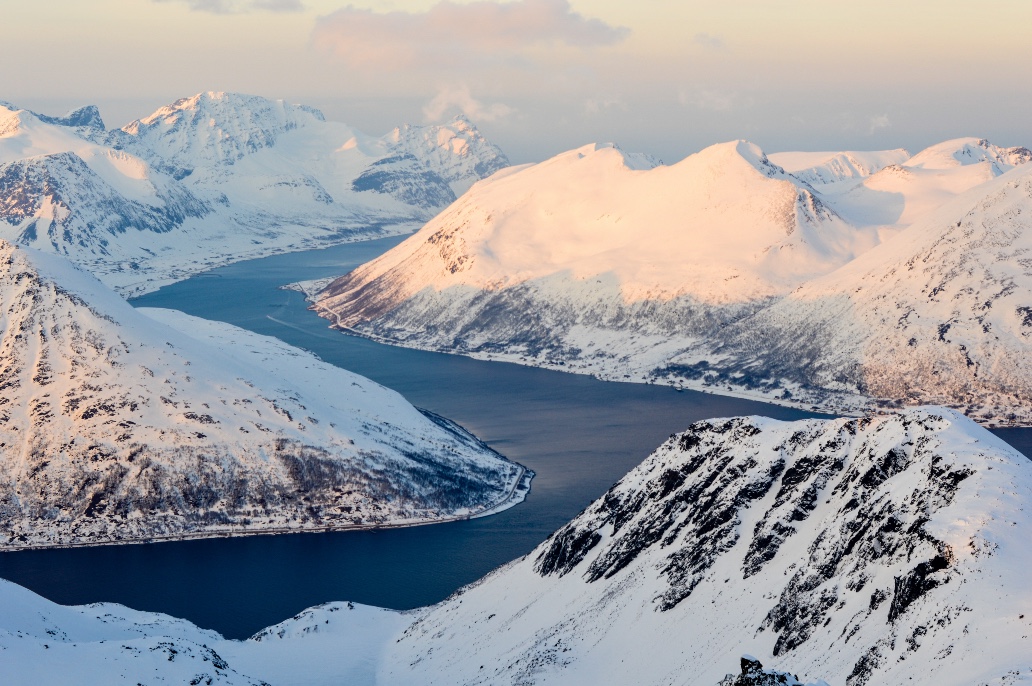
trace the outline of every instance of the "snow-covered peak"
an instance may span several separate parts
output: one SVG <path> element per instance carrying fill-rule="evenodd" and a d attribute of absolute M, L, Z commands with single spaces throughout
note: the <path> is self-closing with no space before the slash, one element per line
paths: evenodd
<path fill-rule="evenodd" d="M 139 144 L 157 154 L 165 161 L 185 169 L 205 164 L 232 164 L 246 155 L 274 145 L 281 134 L 325 120 L 321 112 L 315 108 L 249 95 L 208 91 L 180 100 L 159 109 L 149 116 L 126 125 L 122 130 L 135 138 Z"/>
<path fill-rule="evenodd" d="M 712 177 L 724 177 L 731 175 L 746 173 L 749 168 L 771 179 L 784 179 L 788 176 L 784 169 L 772 162 L 759 146 L 749 141 L 741 139 L 733 141 L 712 145 L 686 158 L 672 167 L 684 167 L 696 170 L 707 169 Z"/>
<path fill-rule="evenodd" d="M 929 147 L 902 162 L 890 164 L 857 183 L 844 183 L 823 188 L 825 201 L 853 223 L 862 226 L 878 226 L 887 232 L 893 232 L 923 218 L 959 195 L 1032 160 L 1032 151 L 1020 147 L 1000 148 L 983 139 L 965 138 L 946 141 Z"/>
<path fill-rule="evenodd" d="M 411 155 L 442 178 L 449 185 L 456 196 L 461 195 L 477 180 L 488 177 L 496 171 L 509 166 L 509 162 L 502 150 L 486 139 L 472 121 L 461 113 L 446 124 L 419 126 L 405 124 L 396 128 L 383 137 L 392 155 Z"/>
<path fill-rule="evenodd" d="M 787 292 L 807 278 L 833 270 L 876 242 L 875 234 L 848 226 L 806 186 L 769 162 L 759 148 L 742 140 L 711 147 L 672 166 L 653 167 L 650 160 L 630 155 L 610 145 L 590 144 L 537 164 L 516 168 L 483 180 L 403 244 L 326 287 L 317 306 L 351 328 L 368 324 L 397 332 L 403 319 L 405 332 L 430 331 L 454 341 L 460 332 L 480 331 L 486 339 L 497 333 L 475 322 L 478 316 L 510 307 L 513 300 L 540 314 L 555 304 L 557 318 L 585 310 L 621 319 L 616 313 L 645 301 L 671 302 L 677 298 L 714 305 L 750 303 Z M 491 320 L 515 337 L 531 336 L 536 318 L 518 318 L 519 330 L 506 319 Z M 566 318 L 552 322 L 551 331 L 572 323 Z M 424 319 L 430 311 L 448 320 Z"/>
<path fill-rule="evenodd" d="M 812 185 L 817 186 L 845 181 L 853 181 L 867 177 L 887 166 L 902 164 L 911 157 L 909 151 L 901 148 L 892 150 L 876 151 L 810 152 L 782 152 L 769 155 L 769 159 L 783 168 L 794 176 Z"/>
<path fill-rule="evenodd" d="M 77 128 L 90 129 L 97 132 L 104 132 L 105 126 L 98 108 L 94 105 L 88 105 L 73 110 L 62 117 L 49 116 L 23 109 L 4 101 L 0 101 L 0 135 L 5 135 L 5 130 L 9 131 L 12 127 L 10 121 L 4 122 L 14 115 L 20 120 L 27 116 L 47 124 Z"/>
<path fill-rule="evenodd" d="M 551 164 L 562 165 L 587 158 L 592 158 L 584 164 L 598 165 L 611 165 L 630 170 L 644 171 L 656 168 L 662 164 L 660 160 L 646 153 L 628 152 L 622 149 L 618 144 L 611 142 L 596 142 L 587 144 L 575 149 L 557 155 L 542 164 Z"/>
<path fill-rule="evenodd" d="M 1032 161 L 1032 151 L 1022 147 L 1001 148 L 984 139 L 972 138 L 961 138 L 947 141 L 928 147 L 915 155 L 903 164 L 907 167 L 930 170 L 944 170 L 966 165 L 987 164 L 993 171 L 993 175 L 999 175 L 1015 167 Z"/>

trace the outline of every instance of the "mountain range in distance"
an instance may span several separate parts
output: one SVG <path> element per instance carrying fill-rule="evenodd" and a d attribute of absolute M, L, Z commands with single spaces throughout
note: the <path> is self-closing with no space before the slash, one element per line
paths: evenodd
<path fill-rule="evenodd" d="M 310 248 L 409 231 L 426 221 L 476 181 L 508 165 L 506 157 L 463 116 L 436 126 L 402 126 L 381 137 L 371 137 L 338 122 L 329 122 L 314 108 L 248 95 L 208 92 L 177 101 L 119 129 L 106 129 L 96 107 L 81 108 L 64 117 L 50 117 L 0 102 L 0 238 L 69 258 L 126 295 L 139 294 L 220 264 L 280 251 Z"/>
<path fill-rule="evenodd" d="M 668 167 L 609 145 L 589 145 L 538 164 L 506 169 L 481 182 L 402 244 L 314 293 L 314 307 L 339 328 L 390 343 L 591 374 L 604 379 L 663 383 L 836 412 L 929 403 L 953 406 L 986 424 L 1017 425 L 1032 423 L 1032 373 L 1024 358 L 1032 332 L 1032 268 L 1026 256 L 1032 248 L 1032 152 L 1024 148 L 1002 148 L 982 139 L 956 139 L 910 155 L 905 151 L 766 154 L 745 140 L 713 146 Z"/>

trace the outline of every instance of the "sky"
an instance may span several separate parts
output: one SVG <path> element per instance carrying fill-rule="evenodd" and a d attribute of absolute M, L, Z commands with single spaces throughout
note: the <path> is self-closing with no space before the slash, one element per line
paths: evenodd
<path fill-rule="evenodd" d="M 121 126 L 179 98 L 207 90 L 235 91 L 308 104 L 369 134 L 381 134 L 402 123 L 431 123 L 464 112 L 517 163 L 540 160 L 586 143 L 608 141 L 673 162 L 712 143 L 749 138 L 767 151 L 919 148 L 948 138 L 978 135 L 1001 145 L 1032 145 L 1032 43 L 1025 34 L 1032 23 L 1032 3 L 1027 0 L 890 0 L 729 0 L 705 2 L 690 0 L 385 0 L 0 0 L 0 99 L 53 115 L 83 104 L 98 104 L 108 126 Z"/>

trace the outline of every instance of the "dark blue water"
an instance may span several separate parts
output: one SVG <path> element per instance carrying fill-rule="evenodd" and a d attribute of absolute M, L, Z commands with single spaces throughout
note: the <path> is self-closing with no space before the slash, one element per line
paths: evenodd
<path fill-rule="evenodd" d="M 272 536 L 0 554 L 0 574 L 62 604 L 114 601 L 139 609 L 166 612 L 234 637 L 244 637 L 316 603 L 347 600 L 403 610 L 435 602 L 507 561 L 523 555 L 606 490 L 670 434 L 704 418 L 752 413 L 790 420 L 815 415 L 762 403 L 646 385 L 601 382 L 588 377 L 386 346 L 328 330 L 326 322 L 307 310 L 301 294 L 277 289 L 282 283 L 341 274 L 396 245 L 395 238 L 239 263 L 176 284 L 134 301 L 137 306 L 170 307 L 277 337 L 401 392 L 413 403 L 458 421 L 505 455 L 538 472 L 528 501 L 501 514 L 476 520 L 406 529 Z M 1032 431 L 1012 430 L 1005 437 L 1030 454 Z"/>

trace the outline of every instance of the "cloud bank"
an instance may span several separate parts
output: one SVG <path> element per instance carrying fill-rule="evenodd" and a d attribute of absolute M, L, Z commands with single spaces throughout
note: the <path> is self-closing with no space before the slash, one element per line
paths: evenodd
<path fill-rule="evenodd" d="M 191 10 L 217 14 L 235 14 L 258 10 L 274 12 L 300 12 L 305 10 L 304 4 L 299 0 L 152 0 L 157 3 L 165 3 L 176 2 L 187 5 Z"/>
<path fill-rule="evenodd" d="M 485 104 L 473 97 L 467 85 L 447 86 L 441 89 L 433 99 L 424 106 L 423 113 L 426 120 L 430 122 L 438 122 L 443 120 L 446 114 L 456 110 L 476 121 L 482 122 L 502 119 L 512 114 L 513 109 L 502 103 Z"/>
<path fill-rule="evenodd" d="M 586 17 L 572 10 L 568 0 L 519 0 L 502 4 L 484 0 L 462 5 L 446 0 L 421 13 L 397 12 L 381 13 L 349 6 L 319 19 L 313 32 L 313 43 L 319 49 L 334 55 L 350 66 L 397 70 L 415 67 L 436 68 L 486 61 L 493 62 L 510 60 L 531 49 L 562 47 L 590 48 L 617 44 L 629 35 L 629 29 L 610 25 L 600 20 Z"/>

